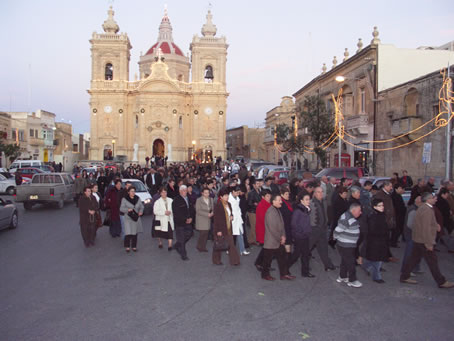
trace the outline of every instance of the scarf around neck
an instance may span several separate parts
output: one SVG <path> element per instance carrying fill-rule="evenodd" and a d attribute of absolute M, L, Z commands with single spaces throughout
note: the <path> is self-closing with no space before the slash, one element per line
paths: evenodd
<path fill-rule="evenodd" d="M 129 195 L 129 194 L 125 196 L 125 199 L 133 205 L 135 206 L 139 199 L 139 197 L 137 195 L 133 196 L 135 197 L 131 199 Z"/>

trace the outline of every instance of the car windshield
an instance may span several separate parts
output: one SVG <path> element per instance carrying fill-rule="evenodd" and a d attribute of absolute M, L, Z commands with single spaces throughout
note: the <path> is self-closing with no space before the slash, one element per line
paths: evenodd
<path fill-rule="evenodd" d="M 136 192 L 147 192 L 147 189 L 146 189 L 144 184 L 140 181 L 135 181 L 131 182 L 132 184 L 132 186 L 134 186 L 136 190 Z M 123 183 L 123 188 L 125 184 L 126 183 Z"/>
<path fill-rule="evenodd" d="M 324 169 L 319 172 L 314 176 L 317 178 L 321 178 L 323 176 L 327 175 L 329 171 L 329 169 L 327 168 L 325 169 Z"/>

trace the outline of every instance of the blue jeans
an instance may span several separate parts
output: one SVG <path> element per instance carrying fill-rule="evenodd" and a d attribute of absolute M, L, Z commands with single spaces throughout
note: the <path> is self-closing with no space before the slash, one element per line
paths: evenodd
<path fill-rule="evenodd" d="M 371 273 L 373 281 L 374 280 L 380 280 L 382 279 L 380 269 L 382 265 L 383 262 L 379 261 L 370 261 L 366 259 L 364 259 L 363 264 L 363 268 L 370 273 Z"/>
<path fill-rule="evenodd" d="M 244 242 L 243 235 L 241 232 L 241 234 L 236 236 L 237 247 L 238 247 L 240 255 L 245 251 L 245 247 Z"/>
<path fill-rule="evenodd" d="M 405 234 L 406 245 L 402 262 L 401 271 L 402 273 L 405 264 L 408 260 L 409 259 L 412 252 L 414 242 L 413 241 L 411 235 Z M 420 270 L 420 262 L 419 262 L 412 271 L 416 271 L 419 272 Z"/>

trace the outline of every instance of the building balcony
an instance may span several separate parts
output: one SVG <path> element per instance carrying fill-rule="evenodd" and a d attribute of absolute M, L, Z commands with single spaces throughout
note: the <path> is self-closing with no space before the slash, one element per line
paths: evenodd
<path fill-rule="evenodd" d="M 345 120 L 345 128 L 349 134 L 356 136 L 363 135 L 368 135 L 369 129 L 369 115 L 367 114 L 359 114 L 354 116 L 346 117 Z"/>
<path fill-rule="evenodd" d="M 264 140 L 265 143 L 270 142 L 274 142 L 274 134 L 270 135 L 265 135 Z"/>
<path fill-rule="evenodd" d="M 392 120 L 391 136 L 397 137 L 417 128 L 423 123 L 420 117 L 413 116 L 411 117 L 404 117 Z M 406 135 L 401 138 L 404 141 L 411 141 L 421 136 L 421 130 L 414 133 Z"/>
<path fill-rule="evenodd" d="M 41 138 L 29 137 L 28 140 L 29 145 L 32 146 L 43 146 L 44 144 L 44 139 Z"/>

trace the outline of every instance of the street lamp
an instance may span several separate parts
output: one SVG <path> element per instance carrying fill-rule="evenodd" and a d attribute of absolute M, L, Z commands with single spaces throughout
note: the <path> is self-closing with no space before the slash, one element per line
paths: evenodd
<path fill-rule="evenodd" d="M 192 148 L 193 152 L 192 159 L 195 160 L 195 148 L 196 142 L 194 139 L 192 142 Z"/>
<path fill-rule="evenodd" d="M 114 138 L 112 141 L 113 148 L 112 157 L 113 160 L 115 153 L 115 144 L 116 142 Z"/>

